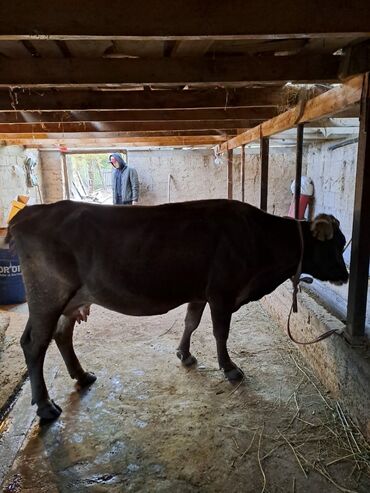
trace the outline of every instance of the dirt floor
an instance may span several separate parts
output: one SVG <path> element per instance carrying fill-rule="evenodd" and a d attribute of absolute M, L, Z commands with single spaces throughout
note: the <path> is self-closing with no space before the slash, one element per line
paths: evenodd
<path fill-rule="evenodd" d="M 257 302 L 241 309 L 233 318 L 229 346 L 232 357 L 245 371 L 246 378 L 240 385 L 231 386 L 218 369 L 215 347 L 208 309 L 193 337 L 192 351 L 198 360 L 198 367 L 190 369 L 183 368 L 174 353 L 182 332 L 185 306 L 163 316 L 132 318 L 94 307 L 88 323 L 77 326 L 75 339 L 77 351 L 85 368 L 96 373 L 98 380 L 89 390 L 79 392 L 74 388 L 54 343 L 48 350 L 45 375 L 51 395 L 63 409 L 61 417 L 52 424 L 40 426 L 30 402 L 30 388 L 27 380 L 9 414 L 0 425 L 0 480 L 3 492 L 158 492 L 163 493 L 186 492 L 303 492 L 370 491 L 369 449 L 338 403 L 330 399 L 300 358 L 296 350 Z M 26 315 L 24 309 L 9 313 L 11 321 L 5 338 L 17 340 Z"/>

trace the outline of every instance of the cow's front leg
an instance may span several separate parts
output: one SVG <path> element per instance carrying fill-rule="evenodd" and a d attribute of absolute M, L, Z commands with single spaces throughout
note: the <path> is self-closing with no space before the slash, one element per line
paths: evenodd
<path fill-rule="evenodd" d="M 37 404 L 37 414 L 42 418 L 48 420 L 57 418 L 61 414 L 62 409 L 50 399 L 43 376 L 43 367 L 46 351 L 51 340 L 52 335 L 59 315 L 48 317 L 42 321 L 37 318 L 29 319 L 21 339 L 21 344 L 25 357 L 31 384 L 32 396 L 32 404 Z"/>
<path fill-rule="evenodd" d="M 178 357 L 185 366 L 190 366 L 196 363 L 197 361 L 195 357 L 191 355 L 190 350 L 190 345 L 191 337 L 192 333 L 196 330 L 199 325 L 206 303 L 207 302 L 193 302 L 188 304 L 187 311 L 185 319 L 185 327 L 183 335 L 176 353 Z"/>
<path fill-rule="evenodd" d="M 225 375 L 228 380 L 234 381 L 243 379 L 244 375 L 243 371 L 231 360 L 227 350 L 227 341 L 229 334 L 232 312 L 230 309 L 211 304 L 210 304 L 213 327 L 213 331 L 216 341 L 218 360 L 220 368 L 223 369 Z"/>
<path fill-rule="evenodd" d="M 76 379 L 81 388 L 87 386 L 95 382 L 96 376 L 92 373 L 84 371 L 75 353 L 73 345 L 73 332 L 76 319 L 72 317 L 72 318 L 62 315 L 58 322 L 57 329 L 54 335 L 54 338 L 65 363 L 68 371 L 72 379 Z"/>

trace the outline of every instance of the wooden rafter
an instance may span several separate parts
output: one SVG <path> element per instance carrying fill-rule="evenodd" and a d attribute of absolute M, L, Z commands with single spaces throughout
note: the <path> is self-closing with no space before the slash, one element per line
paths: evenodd
<path fill-rule="evenodd" d="M 273 117 L 277 115 L 277 110 L 272 107 L 262 108 L 247 108 L 215 109 L 182 110 L 156 111 L 145 110 L 123 111 L 78 111 L 68 112 L 64 111 L 54 112 L 49 111 L 39 112 L 0 112 L 0 124 L 10 123 L 17 124 L 73 122 L 149 122 L 172 121 L 192 121 L 197 122 L 211 120 L 259 120 Z"/>
<path fill-rule="evenodd" d="M 0 111 L 26 110 L 30 111 L 85 110 L 151 110 L 176 109 L 218 109 L 244 107 L 273 107 L 281 104 L 282 96 L 281 87 L 234 89 L 226 90 L 222 89 L 194 90 L 123 91 L 111 91 L 73 90 L 54 91 L 46 90 L 36 92 L 22 89 L 0 90 Z"/>
<path fill-rule="evenodd" d="M 239 57 L 205 58 L 200 57 L 196 58 L 126 59 L 84 59 L 80 58 L 46 59 L 42 58 L 18 60 L 8 59 L 0 59 L 0 86 L 35 87 L 92 87 L 103 84 L 116 84 L 129 87 L 140 84 L 173 85 L 194 84 L 206 86 L 233 83 L 283 83 L 289 81 L 300 83 L 331 82 L 338 82 L 338 73 L 341 57 L 330 55 L 309 55 L 297 57 L 277 57 L 268 55 L 263 57 L 243 56 Z"/>
<path fill-rule="evenodd" d="M 223 140 L 223 136 L 209 136 L 205 135 L 201 136 L 157 136 L 133 137 L 127 136 L 115 137 L 86 135 L 78 138 L 74 138 L 59 136 L 59 138 L 52 138 L 46 134 L 39 134 L 33 137 L 21 138 L 20 137 L 4 140 L 8 145 L 21 145 L 29 147 L 34 147 L 58 145 L 78 146 L 80 147 L 85 145 L 100 146 L 112 144 L 123 145 L 161 146 L 190 145 L 214 145 Z M 3 139 L 0 134 L 0 141 Z"/>
<path fill-rule="evenodd" d="M 47 0 L 36 0 L 32 2 L 22 1 L 8 2 L 0 17 L 0 30 L 2 39 L 143 39 L 199 39 L 204 38 L 225 39 L 243 39 L 329 36 L 333 35 L 350 36 L 359 36 L 369 32 L 370 19 L 368 2 L 361 0 L 353 0 L 349 2 L 339 2 L 335 0 L 327 0 L 321 3 L 291 0 L 248 2 L 241 0 L 229 0 L 227 4 L 208 0 L 160 0 L 138 0 L 130 2 L 111 1 L 108 9 L 105 3 L 98 0 L 65 0 L 61 2 L 51 2 Z"/>
<path fill-rule="evenodd" d="M 355 104 L 360 100 L 363 81 L 363 76 L 358 76 L 341 85 L 341 86 L 330 90 L 323 94 L 313 98 L 308 101 L 304 108 L 299 106 L 285 112 L 276 117 L 229 140 L 221 145 L 218 150 L 221 153 L 252 142 L 262 137 L 267 137 L 291 128 L 299 123 L 303 123 L 332 115 L 343 110 L 348 106 Z"/>
<path fill-rule="evenodd" d="M 77 132 L 81 133 L 86 132 L 142 132 L 174 130 L 178 131 L 187 130 L 200 130 L 225 129 L 248 128 L 262 122 L 254 120 L 206 120 L 202 121 L 184 121 L 128 122 L 80 122 L 76 123 L 72 122 L 53 123 L 15 124 L 0 124 L 0 133 L 37 133 L 41 132 L 52 133 L 58 133 L 62 132 L 69 133 Z"/>

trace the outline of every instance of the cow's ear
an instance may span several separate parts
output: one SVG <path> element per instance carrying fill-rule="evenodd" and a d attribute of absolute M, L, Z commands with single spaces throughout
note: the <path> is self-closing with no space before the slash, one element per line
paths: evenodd
<path fill-rule="evenodd" d="M 324 241 L 332 239 L 334 232 L 333 227 L 333 223 L 330 218 L 331 217 L 324 214 L 319 214 L 311 223 L 310 228 L 313 236 L 319 240 Z"/>
<path fill-rule="evenodd" d="M 332 215 L 329 216 L 330 218 L 337 228 L 340 228 L 340 221 Z"/>

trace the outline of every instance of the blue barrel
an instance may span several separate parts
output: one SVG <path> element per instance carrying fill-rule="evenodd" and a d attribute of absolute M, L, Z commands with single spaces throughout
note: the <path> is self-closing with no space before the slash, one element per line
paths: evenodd
<path fill-rule="evenodd" d="M 9 249 L 0 249 L 0 305 L 16 304 L 25 302 L 26 298 L 25 289 L 22 276 L 20 263 L 17 255 Z"/>

